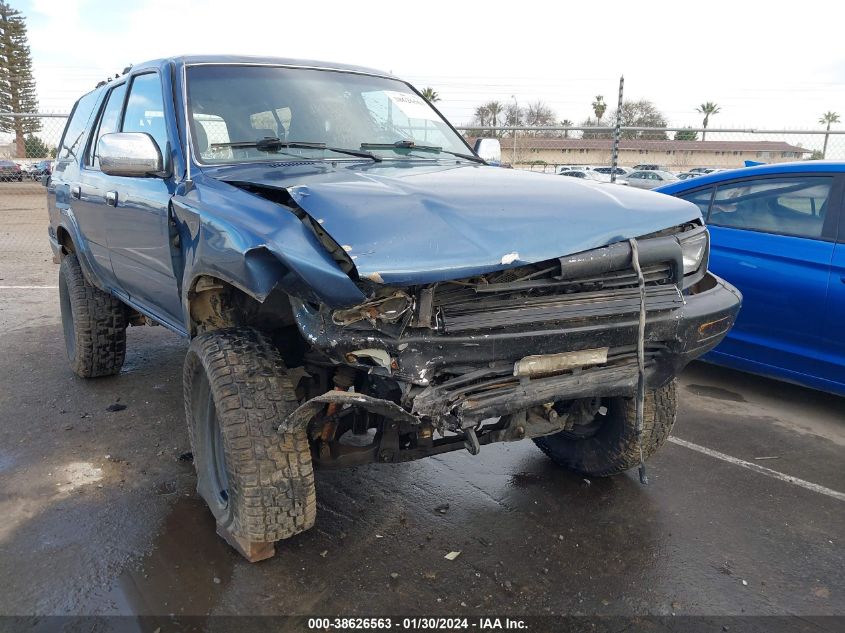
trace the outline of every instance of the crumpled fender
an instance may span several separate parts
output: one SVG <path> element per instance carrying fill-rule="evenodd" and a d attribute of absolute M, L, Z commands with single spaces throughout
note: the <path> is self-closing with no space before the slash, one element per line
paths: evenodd
<path fill-rule="evenodd" d="M 391 401 L 376 398 L 359 393 L 340 391 L 330 391 L 326 393 L 308 400 L 291 413 L 278 427 L 279 433 L 286 433 L 298 429 L 304 428 L 316 415 L 320 411 L 330 404 L 355 406 L 396 421 L 417 424 L 421 423 L 419 419 L 398 405 Z"/>
<path fill-rule="evenodd" d="M 315 301 L 334 307 L 357 305 L 365 299 L 363 293 L 337 265 L 313 233 L 291 212 L 278 204 L 251 194 L 231 185 L 197 174 L 193 188 L 188 193 L 178 193 L 172 200 L 172 211 L 178 230 L 181 253 L 181 279 L 184 310 L 187 319 L 187 292 L 199 276 L 208 275 L 224 280 L 262 302 L 277 285 L 287 293 L 307 301 Z"/>

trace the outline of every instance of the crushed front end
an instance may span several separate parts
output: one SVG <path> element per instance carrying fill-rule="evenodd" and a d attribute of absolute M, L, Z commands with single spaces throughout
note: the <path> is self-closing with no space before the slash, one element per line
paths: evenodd
<path fill-rule="evenodd" d="M 359 306 L 338 310 L 294 300 L 293 315 L 300 332 L 313 349 L 308 363 L 332 374 L 331 384 L 325 378 L 287 423 L 309 424 L 316 464 L 338 466 L 375 461 L 402 461 L 465 447 L 476 453 L 483 444 L 585 429 L 602 406 L 602 398 L 634 395 L 641 375 L 648 390 L 667 384 L 687 363 L 714 347 L 732 326 L 742 301 L 738 290 L 707 271 L 708 236 L 705 227 L 693 222 L 659 233 L 552 260 L 511 267 L 475 277 L 401 288 L 360 282 L 369 299 Z M 642 342 L 638 333 L 641 317 L 644 322 Z M 638 346 L 644 363 L 638 363 Z"/>

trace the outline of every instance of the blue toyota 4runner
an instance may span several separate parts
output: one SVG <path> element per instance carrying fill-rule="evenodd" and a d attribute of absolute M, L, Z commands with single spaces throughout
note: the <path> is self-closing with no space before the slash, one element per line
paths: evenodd
<path fill-rule="evenodd" d="M 412 86 L 392 76 L 369 69 L 299 60 L 228 57 L 182 57 L 144 63 L 79 99 L 69 119 L 48 186 L 51 244 L 61 263 L 59 293 L 69 365 L 81 377 L 108 376 L 121 371 L 128 325 L 160 324 L 191 340 L 184 366 L 184 400 L 200 493 L 216 518 L 218 532 L 250 561 L 273 556 L 275 542 L 312 527 L 316 513 L 313 468 L 403 461 L 464 448 L 475 454 L 487 443 L 531 438 L 555 463 L 598 477 L 637 467 L 664 442 L 676 417 L 675 375 L 692 359 L 714 347 L 731 327 L 740 305 L 739 292 L 707 271 L 708 237 L 697 206 L 671 197 L 488 166 Z"/>

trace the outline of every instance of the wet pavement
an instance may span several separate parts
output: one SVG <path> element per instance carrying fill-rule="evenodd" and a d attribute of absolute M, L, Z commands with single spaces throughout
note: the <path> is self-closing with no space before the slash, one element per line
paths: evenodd
<path fill-rule="evenodd" d="M 702 364 L 692 365 L 681 378 L 680 409 L 674 437 L 818 485 L 820 493 L 670 441 L 649 463 L 649 486 L 640 486 L 635 472 L 609 479 L 586 479 L 555 467 L 531 442 L 485 446 L 476 458 L 462 451 L 401 465 L 378 465 L 317 473 L 318 515 L 316 528 L 278 545 L 275 559 L 247 565 L 215 535 L 213 521 L 195 493 L 192 465 L 179 457 L 189 448 L 183 417 L 180 376 L 186 343 L 161 328 L 130 328 L 126 366 L 120 376 L 86 381 L 73 377 L 65 362 L 55 289 L 13 289 L 19 269 L 0 256 L 0 520 L 0 615 L 147 614 L 157 615 L 404 614 L 796 615 L 845 615 L 845 401 L 835 397 Z M 26 285 L 54 286 L 57 270 L 40 244 L 32 253 Z M 106 410 L 115 402 L 127 407 L 119 411 Z M 443 557 L 454 550 L 461 553 L 454 561 Z"/>

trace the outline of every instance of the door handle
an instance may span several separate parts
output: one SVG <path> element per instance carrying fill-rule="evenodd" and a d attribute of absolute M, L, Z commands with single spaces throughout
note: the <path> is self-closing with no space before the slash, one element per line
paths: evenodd
<path fill-rule="evenodd" d="M 117 206 L 118 199 L 118 195 L 117 191 L 110 191 L 105 193 L 105 198 L 107 205 L 115 207 Z"/>
<path fill-rule="evenodd" d="M 81 185 L 77 185 L 71 188 L 71 194 L 72 198 L 79 199 L 81 198 Z"/>

